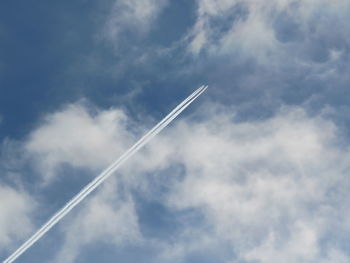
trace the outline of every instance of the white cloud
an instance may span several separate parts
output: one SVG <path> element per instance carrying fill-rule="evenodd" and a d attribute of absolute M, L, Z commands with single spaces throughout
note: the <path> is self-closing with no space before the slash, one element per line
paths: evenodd
<path fill-rule="evenodd" d="M 149 244 L 157 245 L 160 261 L 172 262 L 175 257 L 180 260 L 192 253 L 217 249 L 224 243 L 232 252 L 231 260 L 239 259 L 245 262 L 330 262 L 335 259 L 346 261 L 349 257 L 337 243 L 350 233 L 349 200 L 348 190 L 350 182 L 347 177 L 350 160 L 349 147 L 343 144 L 337 125 L 321 116 L 310 116 L 301 108 L 283 108 L 273 117 L 258 121 L 236 122 L 233 111 L 223 106 L 217 111 L 206 105 L 205 118 L 196 123 L 189 119 L 177 120 L 176 124 L 164 132 L 126 164 L 117 176 L 117 185 L 123 185 L 124 193 L 120 194 L 112 184 L 97 195 L 65 225 L 65 242 L 58 261 L 72 262 L 84 245 L 96 242 L 108 242 L 118 246 L 146 239 L 140 234 L 138 218 L 129 190 L 137 188 L 139 194 L 153 198 L 174 212 L 194 211 L 203 217 L 203 222 L 195 224 L 186 221 L 188 217 L 182 217 L 183 227 L 171 240 L 153 239 Z M 51 164 L 58 166 L 63 163 L 95 169 L 118 156 L 118 152 L 125 148 L 124 143 L 133 139 L 126 124 L 132 122 L 118 110 L 99 111 L 95 114 L 90 114 L 88 109 L 78 104 L 47 117 L 47 122 L 32 133 L 26 148 L 42 156 L 41 161 L 54 160 Z M 167 168 L 178 164 L 183 166 L 183 175 L 174 178 Z M 157 193 L 155 181 L 167 180 L 169 192 Z M 62 144 L 51 141 L 63 132 L 67 138 Z M 112 218 L 112 224 L 104 218 Z M 108 150 L 114 146 L 118 151 Z M 104 222 L 102 229 L 99 222 Z"/>
<path fill-rule="evenodd" d="M 3 141 L 0 150 L 0 170 L 4 179 L 8 178 L 20 189 L 24 189 L 23 179 L 26 174 L 23 170 L 28 161 L 34 161 L 46 182 L 51 182 L 50 180 L 59 174 L 57 172 L 62 164 L 68 164 L 74 167 L 83 167 L 93 171 L 102 168 L 121 154 L 134 140 L 134 136 L 129 130 L 138 132 L 140 128 L 135 128 L 132 123 L 121 110 L 112 109 L 101 111 L 79 102 L 47 116 L 42 124 L 28 136 L 27 141 L 23 143 L 7 139 Z M 120 246 L 126 243 L 139 242 L 141 236 L 139 232 L 137 218 L 133 201 L 127 192 L 115 192 L 119 184 L 111 178 L 93 197 L 86 201 L 82 209 L 77 209 L 75 216 L 62 225 L 65 236 L 61 251 L 56 258 L 57 262 L 74 262 L 76 257 L 84 246 L 97 241 L 111 243 Z M 22 190 L 18 190 L 0 183 L 0 251 L 6 256 L 20 245 L 35 229 L 32 221 L 36 206 L 34 198 Z"/>
<path fill-rule="evenodd" d="M 63 246 L 56 258 L 56 262 L 74 262 L 79 253 L 84 246 L 97 242 L 109 244 L 114 244 L 117 246 L 122 247 L 127 244 L 138 242 L 141 240 L 134 204 L 128 193 L 123 193 L 117 190 L 116 180 L 111 178 L 91 199 L 89 199 L 82 209 L 64 225 L 63 232 L 65 235 Z"/>
<path fill-rule="evenodd" d="M 144 127 L 136 127 L 136 123 L 127 117 L 123 110 L 117 109 L 102 110 L 92 109 L 86 104 L 78 102 L 73 104 L 68 105 L 62 110 L 46 116 L 44 120 L 30 135 L 24 145 L 26 153 L 33 158 L 34 156 L 39 171 L 47 182 L 59 174 L 59 167 L 63 164 L 68 164 L 74 167 L 81 168 L 87 168 L 98 173 L 117 158 L 129 147 L 137 140 L 136 134 L 142 134 Z M 142 149 L 143 153 L 133 157 L 138 159 L 139 166 L 130 165 L 129 170 L 138 173 L 143 172 L 139 169 L 149 169 L 157 167 L 161 168 L 168 164 L 168 158 L 172 151 L 165 145 L 169 144 L 169 138 L 160 138 L 152 143 L 152 148 Z"/>
<path fill-rule="evenodd" d="M 345 33 L 349 27 L 346 22 L 349 17 L 350 4 L 346 1 L 336 1 L 324 0 L 320 1 L 310 0 L 282 0 L 271 1 L 247 0 L 202 0 L 197 2 L 197 20 L 192 30 L 188 36 L 190 52 L 197 54 L 204 49 L 213 56 L 233 54 L 255 60 L 261 64 L 266 64 L 272 66 L 271 62 L 287 63 L 291 64 L 303 61 L 310 62 L 326 62 L 331 58 L 330 54 L 333 48 L 337 48 L 334 38 L 349 43 L 350 39 Z M 333 32 L 332 27 L 342 28 Z M 286 61 L 287 57 L 291 61 Z"/>
<path fill-rule="evenodd" d="M 312 262 L 316 255 L 320 252 L 317 243 L 318 239 L 317 235 L 317 231 L 315 231 L 313 226 L 309 226 L 302 223 L 297 222 L 289 227 L 291 231 L 290 236 L 287 241 L 283 241 L 276 239 L 274 233 L 270 233 L 268 237 L 261 246 L 253 249 L 244 255 L 244 258 L 249 261 L 257 260 L 262 263 L 281 262 Z"/>
<path fill-rule="evenodd" d="M 0 252 L 8 253 L 15 249 L 17 245 L 33 231 L 33 214 L 37 206 L 35 199 L 26 192 L 23 182 L 21 180 L 18 172 L 23 164 L 21 159 L 19 158 L 20 152 L 20 143 L 14 141 L 6 138 L 0 144 L 0 207 Z M 11 180 L 11 185 L 7 184 L 8 180 Z"/>
<path fill-rule="evenodd" d="M 179 209 L 197 209 L 204 214 L 209 224 L 215 229 L 211 236 L 215 239 L 224 240 L 231 245 L 238 258 L 250 262 L 319 262 L 324 255 L 337 248 L 337 244 L 330 237 L 335 229 L 344 233 L 349 233 L 350 229 L 347 223 L 349 197 L 345 189 L 350 185 L 346 172 L 349 168 L 349 148 L 337 143 L 338 130 L 333 123 L 320 117 L 308 117 L 304 111 L 299 109 L 286 109 L 278 115 L 268 120 L 246 123 L 233 123 L 227 114 L 213 115 L 211 119 L 199 124 L 183 123 L 172 133 L 177 139 L 179 162 L 184 164 L 186 169 L 186 178 L 178 183 L 170 197 L 170 204 Z"/>
<path fill-rule="evenodd" d="M 126 31 L 132 32 L 135 36 L 141 36 L 147 33 L 150 29 L 153 24 L 161 11 L 166 5 L 168 1 L 166 0 L 117 0 L 114 5 L 107 21 L 105 31 L 106 37 L 113 41 L 116 46 L 118 46 L 119 39 L 122 33 Z"/>
<path fill-rule="evenodd" d="M 99 172 L 122 154 L 135 140 L 135 133 L 139 133 L 142 128 L 136 127 L 132 120 L 128 119 L 122 110 L 115 109 L 105 110 L 93 109 L 86 104 L 80 102 L 68 105 L 60 111 L 47 115 L 43 122 L 30 135 L 24 145 L 25 153 L 35 162 L 46 183 L 52 183 L 52 179 L 60 175 L 59 170 L 62 165 L 66 164 L 78 168 L 85 168 L 91 171 Z M 103 242 L 110 243 L 120 246 L 132 242 L 138 242 L 142 239 L 138 227 L 138 219 L 135 211 L 134 204 L 129 192 L 117 191 L 123 189 L 118 185 L 124 180 L 133 184 L 135 176 L 127 178 L 120 176 L 109 179 L 91 199 L 85 200 L 85 205 L 67 223 L 63 224 L 64 242 L 62 247 L 56 258 L 56 262 L 74 262 L 80 251 L 86 245 L 96 242 Z M 167 155 L 163 145 L 159 143 L 154 144 L 152 150 L 145 151 L 145 155 L 138 155 L 138 163 L 142 167 L 137 167 L 131 164 L 129 171 L 140 172 L 140 168 L 145 169 L 163 165 Z M 151 161 L 147 160 L 150 155 L 153 157 Z"/>
<path fill-rule="evenodd" d="M 57 173 L 57 168 L 62 164 L 67 163 L 75 167 L 85 167 L 93 170 L 102 169 L 122 153 L 129 144 L 133 141 L 133 137 L 127 129 L 128 121 L 123 111 L 114 109 L 103 111 L 98 111 L 94 113 L 81 103 L 75 103 L 68 106 L 64 109 L 46 117 L 45 121 L 34 131 L 30 135 L 25 147 L 26 151 L 31 155 L 37 158 L 39 169 L 45 180 L 50 181 Z"/>
<path fill-rule="evenodd" d="M 0 247 L 3 249 L 15 248 L 12 246 L 16 245 L 14 241 L 18 241 L 16 243 L 21 239 L 29 235 L 32 229 L 31 215 L 35 207 L 35 202 L 31 197 L 24 193 L 16 190 L 10 187 L 4 185 L 0 185 Z"/>

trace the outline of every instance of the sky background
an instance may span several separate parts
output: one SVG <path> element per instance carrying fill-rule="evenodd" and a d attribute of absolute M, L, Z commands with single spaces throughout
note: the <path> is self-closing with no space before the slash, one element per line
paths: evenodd
<path fill-rule="evenodd" d="M 7 257 L 86 184 L 127 149 L 143 134 L 200 85 L 209 85 L 207 91 L 161 133 L 17 260 L 17 262 L 72 262 L 219 263 L 350 263 L 350 114 L 350 23 L 350 2 L 346 0 L 102 0 L 23 1 L 12 0 L 0 2 L 0 261 Z"/>

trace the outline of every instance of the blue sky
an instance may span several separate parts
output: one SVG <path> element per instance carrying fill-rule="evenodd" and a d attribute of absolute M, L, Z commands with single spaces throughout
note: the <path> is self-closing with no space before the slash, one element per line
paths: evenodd
<path fill-rule="evenodd" d="M 273 263 L 350 262 L 350 200 L 349 191 L 350 147 L 350 95 L 350 35 L 350 3 L 345 0 L 178 0 L 93 0 L 56 1 L 2 1 L 0 10 L 0 259 L 5 259 L 69 199 L 183 99 L 202 84 L 209 84 L 209 89 L 176 120 L 17 260 L 17 262 L 166 262 Z"/>

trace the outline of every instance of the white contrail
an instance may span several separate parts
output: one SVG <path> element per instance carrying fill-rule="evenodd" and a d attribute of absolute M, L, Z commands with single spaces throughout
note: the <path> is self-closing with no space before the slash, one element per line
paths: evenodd
<path fill-rule="evenodd" d="M 206 90 L 207 86 L 202 86 L 199 88 L 189 96 L 175 108 L 162 120 L 138 141 L 120 157 L 100 174 L 92 181 L 86 186 L 52 217 L 35 233 L 11 255 L 2 262 L 5 263 L 11 263 L 29 248 L 58 222 L 71 210 L 77 205 L 90 193 L 112 174 L 130 157 L 135 153 L 148 142 L 164 128 L 174 119 L 190 104 L 199 96 Z"/>

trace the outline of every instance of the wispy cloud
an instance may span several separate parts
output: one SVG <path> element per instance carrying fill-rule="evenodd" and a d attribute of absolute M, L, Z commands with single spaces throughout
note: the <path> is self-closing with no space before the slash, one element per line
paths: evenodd
<path fill-rule="evenodd" d="M 344 1 L 315 1 L 311 0 L 291 1 L 269 1 L 268 3 L 252 0 L 227 1 L 223 0 L 216 1 L 208 0 L 206 1 L 198 1 L 197 21 L 190 35 L 190 43 L 189 48 L 194 54 L 206 49 L 209 53 L 220 54 L 232 54 L 242 53 L 263 63 L 268 63 L 272 59 L 276 59 L 281 56 L 295 56 L 300 59 L 312 62 L 325 62 L 329 60 L 329 52 L 333 49 L 342 49 L 333 41 L 337 38 L 349 43 L 349 37 L 344 34 L 346 30 L 332 31 L 330 27 L 331 23 L 345 28 L 349 27 L 345 22 L 349 14 L 345 11 L 350 8 L 349 4 Z M 325 40 L 323 43 L 317 42 L 321 39 Z M 318 48 L 315 48 L 314 43 L 318 43 Z M 339 19 L 333 19 L 336 15 Z"/>
<path fill-rule="evenodd" d="M 121 42 L 125 41 L 124 38 L 123 33 L 131 34 L 132 36 L 137 38 L 142 37 L 149 32 L 153 24 L 156 20 L 158 16 L 161 11 L 167 4 L 168 0 L 162 0 L 158 1 L 154 0 L 140 0 L 142 1 L 134 0 L 129 1 L 123 0 L 119 0 L 115 2 L 107 20 L 105 29 L 103 35 L 108 39 L 117 47 Z"/>

